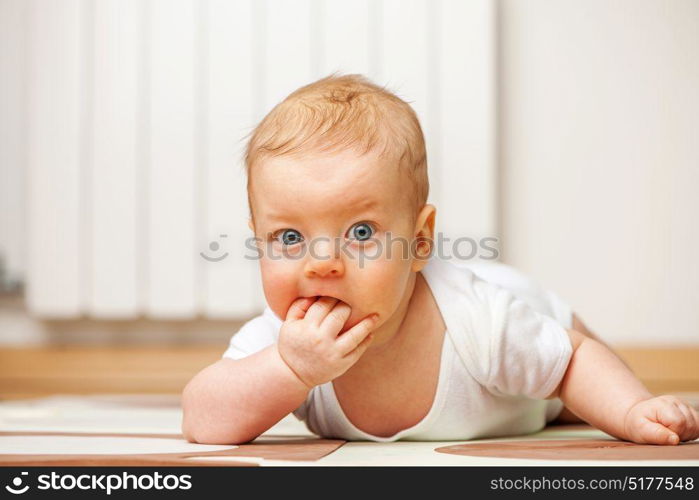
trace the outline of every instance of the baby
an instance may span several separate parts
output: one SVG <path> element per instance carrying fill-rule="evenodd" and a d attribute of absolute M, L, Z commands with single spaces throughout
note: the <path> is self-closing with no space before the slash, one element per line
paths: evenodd
<path fill-rule="evenodd" d="M 461 440 L 536 432 L 555 419 L 562 422 L 585 421 L 618 439 L 669 446 L 699 437 L 699 415 L 690 405 L 673 395 L 654 397 L 611 350 L 587 330 L 564 302 L 508 266 L 458 263 L 434 255 L 435 206 L 426 203 L 428 192 L 427 160 L 422 132 L 413 108 L 393 94 L 358 75 L 331 76 L 298 89 L 277 106 L 260 122 L 249 140 L 246 157 L 250 227 L 256 237 L 263 287 L 268 306 L 234 335 L 222 359 L 198 373 L 183 390 L 183 434 L 188 441 L 202 443 L 245 443 L 257 437 L 291 412 L 320 436 L 356 440 Z"/>

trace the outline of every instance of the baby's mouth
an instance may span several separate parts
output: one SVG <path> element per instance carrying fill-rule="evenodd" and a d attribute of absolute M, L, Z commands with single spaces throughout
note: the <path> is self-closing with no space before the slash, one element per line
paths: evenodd
<path fill-rule="evenodd" d="M 331 296 L 327 295 L 314 295 L 316 296 L 301 297 L 304 298 L 309 298 L 317 300 L 323 297 L 334 299 L 340 302 L 344 302 L 344 301 L 336 297 Z"/>
<path fill-rule="evenodd" d="M 330 299 L 334 299 L 338 302 L 332 304 L 331 309 L 338 305 L 339 304 L 344 304 L 349 306 L 352 307 L 349 303 L 345 301 L 338 297 L 327 295 L 317 295 L 313 296 L 303 297 L 304 298 L 308 298 L 313 299 L 312 305 L 314 303 L 321 298 Z"/>
<path fill-rule="evenodd" d="M 348 320 L 343 326 L 339 333 L 339 335 L 349 330 L 356 325 L 359 319 L 351 321 L 349 317 Z M 337 297 L 326 295 L 316 295 L 312 296 L 304 296 L 299 298 L 308 298 L 317 300 L 323 297 L 335 299 L 340 302 L 352 306 L 343 300 Z"/>

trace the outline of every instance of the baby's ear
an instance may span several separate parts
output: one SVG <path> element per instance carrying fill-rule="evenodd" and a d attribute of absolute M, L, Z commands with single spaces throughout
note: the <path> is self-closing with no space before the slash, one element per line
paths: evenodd
<path fill-rule="evenodd" d="M 434 227 L 436 208 L 430 204 L 426 204 L 420 212 L 417 219 L 415 229 L 416 237 L 415 258 L 412 264 L 412 270 L 416 272 L 419 271 L 426 265 L 434 250 Z"/>
<path fill-rule="evenodd" d="M 434 237 L 434 233 L 436 209 L 434 205 L 426 204 L 422 209 L 418 215 L 415 229 L 417 237 L 418 236 L 432 240 Z"/>
<path fill-rule="evenodd" d="M 252 218 L 249 218 L 248 221 L 248 225 L 250 229 L 254 232 L 254 227 L 253 223 Z"/>

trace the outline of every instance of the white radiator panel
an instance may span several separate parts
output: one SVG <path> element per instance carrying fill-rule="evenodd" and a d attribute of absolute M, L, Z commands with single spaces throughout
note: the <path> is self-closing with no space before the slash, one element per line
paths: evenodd
<path fill-rule="evenodd" d="M 28 304 L 39 317 L 74 317 L 125 318 L 141 316 L 178 319 L 201 315 L 213 318 L 241 318 L 259 312 L 264 305 L 257 261 L 246 259 L 245 239 L 253 236 L 247 225 L 248 213 L 242 157 L 245 137 L 266 112 L 295 88 L 332 72 L 363 73 L 410 101 L 421 119 L 428 143 L 432 202 L 438 206 L 437 229 L 460 235 L 493 235 L 496 229 L 494 143 L 494 9 L 490 1 L 360 0 L 351 4 L 340 0 L 146 0 L 69 0 L 61 2 L 22 2 L 27 18 L 26 107 L 14 106 L 11 117 L 3 117 L 3 127 L 27 120 L 25 145 L 1 157 L 21 172 L 27 187 L 27 234 L 18 235 L 27 245 Z M 3 11 L 19 9 L 20 2 L 1 0 Z M 13 187 L 0 186 L 0 196 Z"/>

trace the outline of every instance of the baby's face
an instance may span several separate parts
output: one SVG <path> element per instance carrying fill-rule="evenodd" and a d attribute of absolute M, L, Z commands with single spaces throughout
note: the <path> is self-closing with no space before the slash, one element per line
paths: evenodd
<path fill-rule="evenodd" d="M 257 244 L 262 251 L 261 270 L 264 292 L 269 306 L 283 321 L 291 304 L 300 297 L 327 296 L 336 298 L 352 307 L 351 315 L 342 331 L 349 329 L 371 313 L 379 314 L 377 328 L 395 312 L 410 282 L 414 253 L 408 246 L 416 234 L 411 182 L 400 174 L 398 165 L 374 154 L 358 155 L 352 151 L 301 156 L 283 156 L 264 159 L 255 166 L 252 179 L 251 196 L 255 235 L 262 242 Z M 391 252 L 387 248 L 389 233 L 392 241 Z"/>

